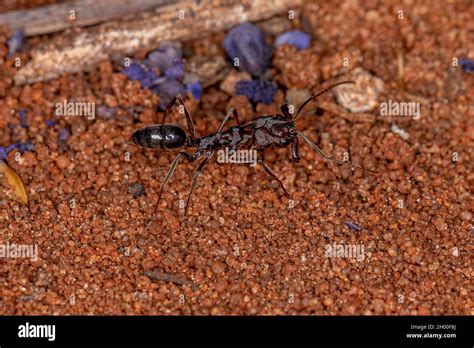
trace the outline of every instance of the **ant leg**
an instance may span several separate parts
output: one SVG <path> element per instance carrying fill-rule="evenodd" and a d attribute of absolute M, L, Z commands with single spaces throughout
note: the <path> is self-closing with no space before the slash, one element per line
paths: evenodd
<path fill-rule="evenodd" d="M 190 192 L 189 192 L 185 208 L 185 215 L 186 217 L 187 213 L 189 205 L 192 195 L 194 189 L 197 182 L 197 179 L 201 172 L 204 167 L 213 154 L 213 152 L 207 155 L 206 156 L 206 157 L 200 164 L 196 170 L 193 176 Z"/>
<path fill-rule="evenodd" d="M 240 125 L 238 113 L 235 107 L 231 107 L 231 108 L 226 115 L 219 128 L 217 131 L 218 132 L 222 131 L 223 128 L 225 124 L 230 118 L 233 115 L 236 120 L 237 124 Z"/>
<path fill-rule="evenodd" d="M 185 115 L 187 122 L 188 131 L 193 138 L 195 138 L 195 129 L 192 118 L 185 105 L 182 96 L 178 94 L 173 98 L 167 106 L 164 112 L 164 115 L 161 124 L 164 124 L 169 110 L 172 106 L 178 102 L 183 106 Z"/>
<path fill-rule="evenodd" d="M 377 171 L 374 171 L 366 169 L 360 166 L 356 165 L 349 161 L 344 161 L 336 159 L 328 155 L 322 151 L 322 150 L 300 131 L 296 131 L 307 143 L 311 145 L 313 149 L 319 153 L 322 157 L 335 163 L 341 165 L 346 165 L 351 167 L 352 169 L 355 168 L 359 169 L 373 173 L 377 173 Z"/>
<path fill-rule="evenodd" d="M 299 154 L 299 142 L 297 137 L 295 137 L 291 145 L 291 154 L 293 162 L 298 162 L 302 159 L 301 158 Z"/>
<path fill-rule="evenodd" d="M 280 185 L 284 192 L 286 196 L 290 197 L 290 196 L 283 184 L 283 183 L 272 170 L 264 161 L 262 158 L 261 160 L 257 161 L 262 164 L 267 173 L 275 179 Z"/>
<path fill-rule="evenodd" d="M 155 206 L 154 213 L 155 215 L 157 210 L 159 203 L 161 199 L 164 188 L 167 184 L 171 178 L 176 168 L 181 157 L 185 157 L 188 161 L 189 162 L 193 162 L 199 158 L 201 154 L 197 153 L 193 155 L 191 155 L 185 152 L 179 152 L 176 157 L 172 163 L 170 168 L 162 184 L 161 185 L 159 194 L 157 202 Z"/>

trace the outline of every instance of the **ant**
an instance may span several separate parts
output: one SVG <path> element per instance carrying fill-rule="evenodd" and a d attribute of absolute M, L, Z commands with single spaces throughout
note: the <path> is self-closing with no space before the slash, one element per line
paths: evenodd
<path fill-rule="evenodd" d="M 166 107 L 161 124 L 149 125 L 134 131 L 131 137 L 133 143 L 139 146 L 149 148 L 158 148 L 164 150 L 170 150 L 182 148 L 195 148 L 195 152 L 191 155 L 184 151 L 178 152 L 161 186 L 154 212 L 155 214 L 162 196 L 163 190 L 171 178 L 181 158 L 185 158 L 191 164 L 204 156 L 193 176 L 191 187 L 185 207 L 185 215 L 187 215 L 188 208 L 198 177 L 207 163 L 219 149 L 227 148 L 234 151 L 245 145 L 250 145 L 253 149 L 261 151 L 265 148 L 281 148 L 291 145 L 291 157 L 294 162 L 300 162 L 298 135 L 324 158 L 340 165 L 348 165 L 352 168 L 365 169 L 350 162 L 335 159 L 326 154 L 304 134 L 295 128 L 295 121 L 304 107 L 311 101 L 335 87 L 344 84 L 355 83 L 351 81 L 344 81 L 335 84 L 308 98 L 300 105 L 295 115 L 291 115 L 288 103 L 280 106 L 281 114 L 268 115 L 256 117 L 244 124 L 240 124 L 237 110 L 233 106 L 228 112 L 216 132 L 202 137 L 196 137 L 193 121 L 180 95 L 175 96 Z M 178 125 L 165 123 L 168 111 L 177 101 L 183 106 L 189 135 Z M 289 196 L 282 182 L 262 159 L 257 161 L 263 165 L 267 173 L 278 182 L 287 196 Z M 238 125 L 223 130 L 226 123 L 233 115 Z"/>

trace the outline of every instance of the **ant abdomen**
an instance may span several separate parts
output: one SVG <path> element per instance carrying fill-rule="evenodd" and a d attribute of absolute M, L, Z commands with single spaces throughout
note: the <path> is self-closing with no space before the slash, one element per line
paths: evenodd
<path fill-rule="evenodd" d="M 132 140 L 136 145 L 149 148 L 174 149 L 182 147 L 186 145 L 187 136 L 184 130 L 180 126 L 172 124 L 163 124 L 161 125 L 153 125 L 140 128 L 133 132 L 132 136 Z"/>

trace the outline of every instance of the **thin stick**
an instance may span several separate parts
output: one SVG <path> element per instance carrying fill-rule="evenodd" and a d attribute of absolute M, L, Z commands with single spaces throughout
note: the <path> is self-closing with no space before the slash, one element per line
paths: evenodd
<path fill-rule="evenodd" d="M 157 47 L 162 41 L 185 41 L 208 35 L 212 33 L 225 31 L 242 22 L 264 20 L 302 4 L 303 0 L 242 0 L 208 1 L 184 0 L 159 7 L 150 13 L 145 13 L 133 18 L 124 20 L 107 22 L 87 29 L 78 30 L 65 35 L 61 33 L 55 34 L 46 46 L 33 48 L 31 52 L 31 59 L 23 66 L 18 71 L 14 77 L 15 84 L 19 85 L 42 81 L 58 77 L 65 73 L 74 73 L 82 71 L 91 71 L 102 61 L 107 59 L 112 54 L 119 54 L 129 56 L 140 50 L 146 49 L 151 50 Z"/>
<path fill-rule="evenodd" d="M 121 17 L 127 15 L 138 13 L 171 3 L 173 0 L 142 0 L 138 1 L 122 0 L 110 0 L 106 1 L 88 0 L 75 0 L 64 3 L 59 3 L 30 9 L 11 11 L 0 14 L 0 24 L 6 23 L 11 32 L 21 29 L 24 31 L 25 37 L 52 33 L 74 27 L 78 27 L 89 26 Z"/>
<path fill-rule="evenodd" d="M 193 287 L 198 284 L 194 284 L 191 281 L 180 276 L 167 273 L 156 270 L 144 270 L 144 275 L 155 281 L 162 281 L 172 283 L 179 285 L 184 285 L 193 284 L 193 286 Z"/>

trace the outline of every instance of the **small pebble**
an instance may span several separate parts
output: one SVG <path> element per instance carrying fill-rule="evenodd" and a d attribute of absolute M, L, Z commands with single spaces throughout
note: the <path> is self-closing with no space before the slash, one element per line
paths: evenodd
<path fill-rule="evenodd" d="M 394 123 L 392 123 L 391 130 L 394 133 L 399 135 L 402 139 L 407 140 L 411 137 L 410 136 L 409 133 L 404 130 L 404 129 L 399 127 Z"/>
<path fill-rule="evenodd" d="M 64 154 L 62 155 L 61 155 L 56 158 L 56 162 L 57 166 L 61 169 L 64 169 L 68 167 L 70 163 L 69 157 L 65 154 Z"/>
<path fill-rule="evenodd" d="M 369 72 L 358 67 L 353 70 L 348 79 L 355 81 L 355 84 L 344 84 L 333 89 L 333 93 L 335 94 L 337 101 L 341 106 L 353 113 L 359 113 L 371 111 L 379 105 L 378 100 L 379 94 L 384 91 L 384 84 L 383 80 L 373 75 Z"/>
<path fill-rule="evenodd" d="M 211 267 L 213 272 L 217 274 L 220 274 L 224 272 L 226 267 L 225 268 L 225 264 L 219 261 L 216 261 L 212 263 Z"/>
<path fill-rule="evenodd" d="M 394 247 L 390 247 L 388 250 L 388 254 L 392 257 L 396 257 L 398 254 L 397 249 Z"/>
<path fill-rule="evenodd" d="M 133 198 L 137 198 L 142 195 L 144 191 L 144 187 L 140 183 L 136 182 L 132 184 L 131 184 L 129 188 L 129 192 L 135 197 Z"/>
<path fill-rule="evenodd" d="M 466 221 L 471 221 L 472 219 L 472 213 L 468 211 L 462 211 L 461 214 L 461 219 L 465 220 Z"/>
<path fill-rule="evenodd" d="M 323 304 L 327 307 L 328 307 L 332 306 L 334 302 L 332 298 L 330 297 L 325 297 L 323 300 Z"/>
<path fill-rule="evenodd" d="M 218 292 L 222 292 L 226 290 L 228 286 L 228 282 L 227 280 L 223 278 L 219 278 L 219 279 L 216 284 L 216 289 Z"/>
<path fill-rule="evenodd" d="M 434 220 L 434 223 L 438 231 L 443 231 L 447 229 L 447 225 L 445 221 L 440 217 L 439 217 Z"/>
<path fill-rule="evenodd" d="M 431 312 L 427 307 L 423 306 L 419 306 L 418 309 L 418 315 L 424 316 L 431 315 Z"/>
<path fill-rule="evenodd" d="M 235 95 L 236 93 L 236 86 L 237 82 L 242 81 L 249 81 L 251 80 L 251 76 L 249 73 L 245 72 L 240 72 L 236 70 L 230 70 L 230 71 L 221 83 L 219 87 L 228 94 L 231 95 Z"/>
<path fill-rule="evenodd" d="M 60 215 L 60 216 L 64 217 L 68 217 L 70 214 L 70 208 L 68 204 L 66 203 L 60 203 L 58 207 L 58 211 Z"/>

